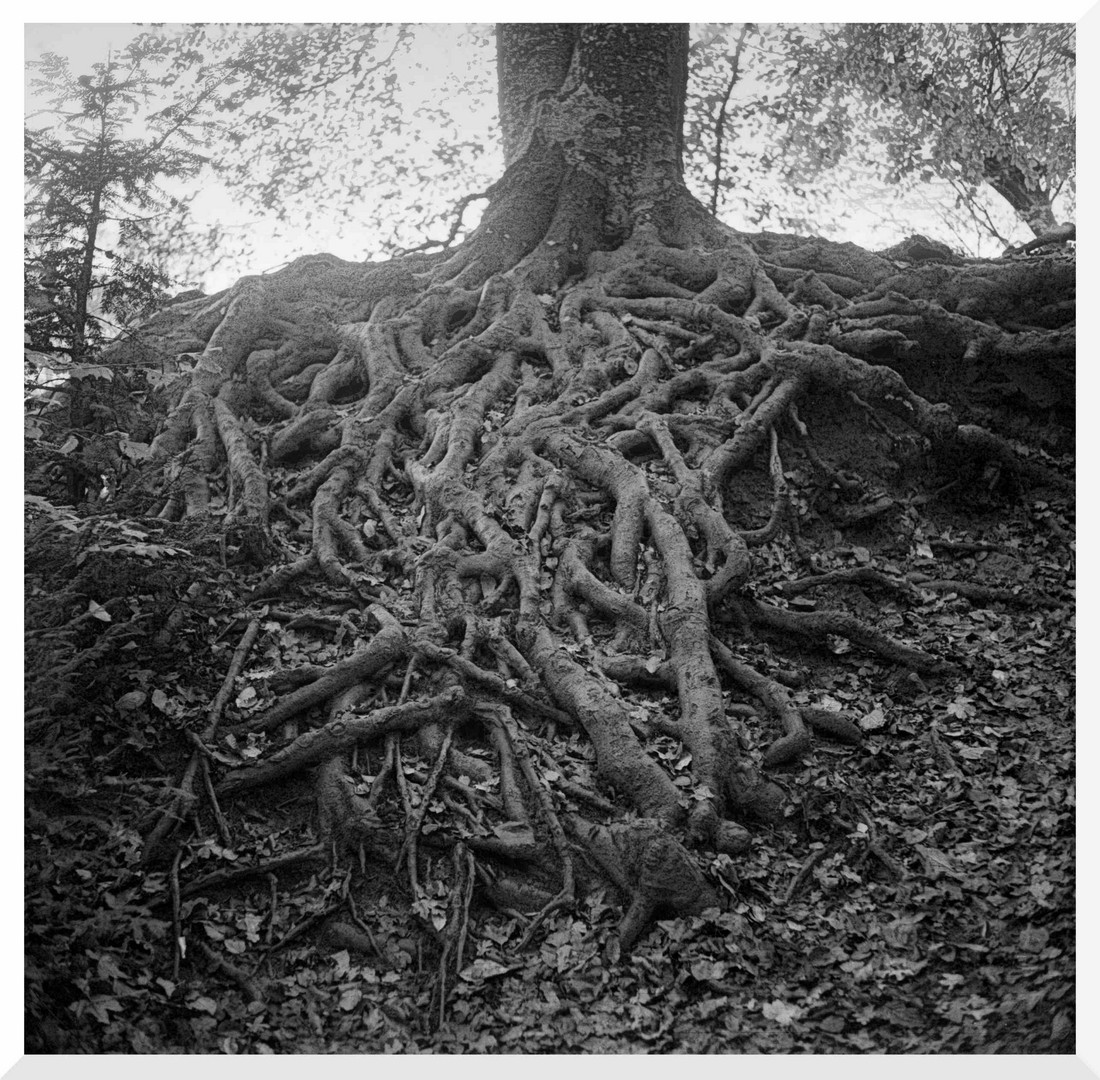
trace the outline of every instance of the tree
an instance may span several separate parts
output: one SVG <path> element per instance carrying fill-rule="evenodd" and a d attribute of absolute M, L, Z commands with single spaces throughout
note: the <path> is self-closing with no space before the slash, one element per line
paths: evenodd
<path fill-rule="evenodd" d="M 230 188 L 234 202 L 274 217 L 278 224 L 312 223 L 320 207 L 336 226 L 386 239 L 385 251 L 416 243 L 450 217 L 454 190 L 480 191 L 493 179 L 482 158 L 493 155 L 493 139 L 472 137 L 462 108 L 443 108 L 439 102 L 467 102 L 473 112 L 492 98 L 489 28 L 480 26 L 448 27 L 342 23 L 332 24 L 226 26 L 200 23 L 180 32 L 158 26 L 139 35 L 131 45 L 158 66 L 167 92 L 187 100 L 200 97 L 218 134 L 209 158 L 214 180 Z M 174 247 L 186 239 L 190 264 L 204 268 L 232 256 L 241 262 L 250 255 L 249 237 L 215 220 L 203 235 L 175 230 Z M 422 49 L 437 54 L 442 43 L 448 52 L 483 60 L 466 64 L 461 74 L 426 71 L 418 58 Z M 200 192 L 182 197 L 189 202 Z"/>
<path fill-rule="evenodd" d="M 771 91 L 758 104 L 782 129 L 782 159 L 787 173 L 795 183 L 842 163 L 848 155 L 877 170 L 887 163 L 886 182 L 908 184 L 939 178 L 951 184 L 979 223 L 992 227 L 979 191 L 984 184 L 997 193 L 1037 237 L 1057 225 L 1052 208 L 1053 199 L 1073 188 L 1075 163 L 1074 70 L 1073 24 L 889 24 L 859 23 L 819 27 L 786 26 L 769 43 L 783 59 L 761 75 Z"/>
<path fill-rule="evenodd" d="M 925 176 L 933 213 L 949 219 L 942 240 L 958 229 L 964 250 L 975 247 L 974 234 L 999 236 L 1002 248 L 1012 228 L 998 196 L 983 182 L 980 150 L 1009 142 L 1019 153 L 1048 155 L 1062 184 L 1072 160 L 1071 67 L 1050 61 L 1061 27 L 1024 27 L 1009 70 L 1011 102 L 970 108 L 970 97 L 955 88 L 975 81 L 972 43 L 965 28 L 922 28 L 804 27 L 706 24 L 697 28 L 690 53 L 689 95 L 684 135 L 687 186 L 724 219 L 762 227 L 843 237 L 845 218 L 861 210 L 865 226 L 870 175 L 879 177 L 869 194 L 881 214 L 931 215 L 914 209 Z M 319 212 L 351 236 L 372 237 L 369 252 L 391 253 L 418 245 L 425 235 L 444 236 L 455 191 L 482 192 L 493 180 L 501 152 L 495 130 L 483 130 L 492 93 L 490 31 L 484 27 L 409 27 L 397 25 L 318 24 L 289 26 L 154 28 L 133 42 L 166 90 L 207 109 L 211 181 L 230 188 L 235 205 L 255 208 L 277 230 L 315 220 Z M 215 219 L 202 234 L 166 218 L 143 231 L 150 249 L 168 248 L 189 274 L 232 260 L 246 266 L 253 228 Z M 935 57 L 932 69 L 944 72 L 935 101 L 888 94 L 892 35 Z M 948 106 L 957 112 L 950 137 L 941 137 L 937 116 Z M 1024 87 L 1021 72 L 1045 64 L 1042 77 Z M 204 183 L 179 196 L 184 207 L 210 185 Z M 460 67 L 437 62 L 454 54 L 468 60 Z M 426 53 L 438 58 L 426 67 L 418 61 Z"/>
<path fill-rule="evenodd" d="M 222 803 L 314 769 L 321 836 L 302 858 L 359 851 L 401 861 L 415 910 L 440 933 L 442 970 L 461 956 L 475 878 L 499 905 L 534 912 L 526 937 L 594 880 L 610 880 L 624 896 L 621 947 L 629 948 L 657 911 L 694 911 L 717 900 L 695 852 L 720 870 L 751 845 L 753 826 L 782 819 L 785 795 L 772 773 L 810 750 L 813 733 L 858 742 L 854 719 L 805 704 L 746 647 L 755 634 L 820 643 L 837 639 L 930 682 L 973 658 L 935 654 L 849 613 L 785 605 L 783 585 L 760 595 L 760 550 L 782 543 L 787 566 L 814 567 L 799 530 L 805 498 L 828 495 L 838 524 L 896 505 L 832 461 L 814 437 L 823 402 L 842 400 L 851 439 L 919 455 L 927 447 L 959 477 L 1046 477 L 1002 437 L 962 420 L 950 402 L 929 403 L 898 372 L 931 385 L 957 368 L 1042 371 L 1055 387 L 1073 384 L 1073 262 L 1023 259 L 968 264 L 918 236 L 879 256 L 848 245 L 774 234 L 742 235 L 719 223 L 686 188 L 682 169 L 688 31 L 673 25 L 505 24 L 498 29 L 499 114 L 506 166 L 478 226 L 458 247 L 361 265 L 319 255 L 167 310 L 144 327 L 147 348 L 194 361 L 152 452 L 162 466 L 160 517 L 214 532 L 256 601 L 323 589 L 355 604 L 374 636 L 332 666 L 285 673 L 282 692 L 252 705 L 242 696 L 229 748 L 254 741 L 250 759 L 222 775 L 216 789 Z M 196 756 L 147 844 L 152 859 L 195 801 Z M 761 756 L 753 752 L 729 693 L 746 697 L 776 733 Z M 350 755 L 359 746 L 381 762 L 367 796 L 349 787 Z M 685 747 L 679 784 L 646 747 L 669 733 Z M 593 776 L 564 754 L 558 728 L 593 748 Z M 417 748 L 430 762 L 414 801 L 401 761 Z M 854 569 L 832 578 L 905 591 L 905 582 Z M 424 847 L 454 852 L 432 863 L 450 899 L 425 885 Z M 233 661 L 238 673 L 260 628 L 253 621 Z M 429 838 L 420 833 L 432 806 L 447 822 Z M 202 737 L 216 742 L 226 690 Z"/>
<path fill-rule="evenodd" d="M 32 88 L 50 95 L 50 107 L 27 119 L 24 160 L 28 225 L 25 237 L 26 328 L 31 346 L 48 352 L 59 348 L 79 363 L 91 346 L 99 344 L 164 301 L 169 278 L 161 266 L 132 249 L 150 218 L 164 213 L 172 199 L 160 186 L 167 181 L 195 176 L 205 159 L 192 148 L 196 137 L 195 110 L 179 102 L 152 115 L 143 115 L 143 106 L 157 84 L 144 66 L 140 50 L 129 50 L 120 63 L 110 56 L 90 73 L 74 77 L 65 58 L 51 53 L 32 63 Z M 90 305 L 97 294 L 102 313 L 119 321 L 104 334 L 104 318 L 91 314 Z M 136 119 L 144 123 L 144 137 L 127 130 Z"/>

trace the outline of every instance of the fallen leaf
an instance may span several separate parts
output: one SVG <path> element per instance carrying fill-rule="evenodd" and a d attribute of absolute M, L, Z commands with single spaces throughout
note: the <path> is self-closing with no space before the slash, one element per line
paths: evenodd
<path fill-rule="evenodd" d="M 462 970 L 458 975 L 462 980 L 471 983 L 483 981 L 488 978 L 497 977 L 518 969 L 520 965 L 506 966 L 490 959 L 479 958 Z"/>
<path fill-rule="evenodd" d="M 788 1026 L 794 1021 L 801 1017 L 802 1011 L 800 1007 L 778 1000 L 773 1000 L 772 1002 L 764 1003 L 762 1007 L 763 1014 L 766 1018 L 774 1021 L 781 1026 Z"/>
<path fill-rule="evenodd" d="M 533 829 L 528 823 L 516 821 L 505 821 L 493 826 L 493 833 L 500 839 L 519 844 L 534 844 L 536 838 Z"/>
<path fill-rule="evenodd" d="M 1049 932 L 1043 928 L 1029 926 L 1020 931 L 1018 940 L 1021 949 L 1027 952 L 1037 953 L 1046 947 L 1049 941 Z"/>
<path fill-rule="evenodd" d="M 357 988 L 351 988 L 342 993 L 339 1001 L 339 1005 L 342 1011 L 348 1012 L 352 1010 L 359 1004 L 362 999 L 362 991 Z"/>
<path fill-rule="evenodd" d="M 106 622 L 112 622 L 111 614 L 105 610 L 100 604 L 93 600 L 89 600 L 88 609 L 88 614 L 101 621 Z"/>
<path fill-rule="evenodd" d="M 887 725 L 887 718 L 881 708 L 876 708 L 859 719 L 859 727 L 865 732 L 877 731 Z"/>
<path fill-rule="evenodd" d="M 725 978 L 729 971 L 729 963 L 725 961 L 712 961 L 704 959 L 698 959 L 691 965 L 691 974 L 697 981 L 720 980 Z"/>
<path fill-rule="evenodd" d="M 956 873 L 954 863 L 950 856 L 937 849 L 918 844 L 913 847 L 922 860 L 924 871 L 933 881 L 944 874 L 952 874 Z"/>

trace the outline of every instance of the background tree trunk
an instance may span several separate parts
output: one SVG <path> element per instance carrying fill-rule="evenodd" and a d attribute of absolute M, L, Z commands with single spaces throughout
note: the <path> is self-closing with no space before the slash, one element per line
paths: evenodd
<path fill-rule="evenodd" d="M 991 187 L 1006 200 L 1037 237 L 1046 234 L 1058 224 L 1053 212 L 1050 192 L 1039 183 L 1030 182 L 1019 167 L 995 158 L 988 158 L 985 163 L 986 178 Z"/>

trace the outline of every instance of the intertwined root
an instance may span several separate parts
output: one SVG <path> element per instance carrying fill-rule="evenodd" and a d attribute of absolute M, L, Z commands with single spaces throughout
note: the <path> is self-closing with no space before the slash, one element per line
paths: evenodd
<path fill-rule="evenodd" d="M 228 772 L 217 791 L 223 798 L 315 768 L 324 829 L 338 850 L 360 850 L 380 828 L 380 805 L 395 792 L 407 820 L 399 854 L 416 903 L 423 903 L 418 848 L 426 807 L 437 796 L 448 809 L 456 842 L 452 901 L 460 928 L 482 860 L 494 856 L 536 864 L 551 854 L 558 871 L 533 923 L 574 899 L 579 864 L 595 863 L 626 895 L 623 940 L 632 941 L 659 906 L 688 909 L 710 896 L 678 840 L 734 854 L 749 842 L 740 820 L 781 816 L 782 792 L 763 776 L 722 688 L 720 674 L 776 725 L 763 765 L 778 765 L 807 752 L 813 730 L 856 742 L 859 730 L 843 717 L 797 706 L 787 688 L 742 660 L 716 613 L 738 627 L 823 639 L 832 634 L 916 672 L 942 672 L 947 663 L 841 613 L 803 613 L 751 596 L 753 547 L 786 536 L 803 552 L 784 459 L 797 444 L 822 478 L 853 494 L 860 486 L 819 454 L 797 405 L 814 394 L 843 394 L 864 412 L 887 411 L 932 445 L 1003 456 L 1004 445 L 913 393 L 897 373 L 852 354 L 899 343 L 905 332 L 881 321 L 907 314 L 897 296 L 850 302 L 841 274 L 792 273 L 727 240 L 711 251 L 672 248 L 642 229 L 622 248 L 590 257 L 587 276 L 552 295 L 531 290 L 550 264 L 478 279 L 469 253 L 362 272 L 328 259 L 301 262 L 269 280 L 251 279 L 193 315 L 191 325 L 208 335 L 181 400 L 155 444 L 170 480 L 164 516 L 203 514 L 215 503 L 211 480 L 226 463 L 226 526 L 251 539 L 244 557 L 271 561 L 254 595 L 271 597 L 317 573 L 366 608 L 375 631 L 351 657 L 325 670 L 304 671 L 297 686 L 234 731 L 282 739 L 256 762 Z M 581 729 L 595 751 L 596 778 L 615 803 L 556 766 L 551 736 L 560 729 Z M 771 503 L 756 520 L 737 520 L 727 509 L 741 479 L 761 454 L 768 462 Z M 675 734 L 691 757 L 691 790 L 679 786 L 647 751 L 639 732 Z M 369 796 L 350 795 L 345 764 L 355 748 L 374 745 L 385 752 Z M 667 687 L 677 704 L 648 726 L 617 682 Z M 402 741 L 414 736 L 432 765 L 416 802 L 402 764 Z M 613 842 L 579 817 L 630 808 L 641 819 Z M 318 708 L 329 715 L 303 732 L 299 726 Z M 463 951 L 463 929 L 444 954 Z"/>

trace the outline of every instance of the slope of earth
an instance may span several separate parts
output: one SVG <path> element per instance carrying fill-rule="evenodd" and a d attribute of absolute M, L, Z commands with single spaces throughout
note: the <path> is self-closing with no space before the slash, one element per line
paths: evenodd
<path fill-rule="evenodd" d="M 957 662 L 956 673 L 932 680 L 870 658 L 839 636 L 820 646 L 758 635 L 746 659 L 792 688 L 796 701 L 850 717 L 863 733 L 860 746 L 819 739 L 802 761 L 770 771 L 791 799 L 782 824 L 755 830 L 749 852 L 699 862 L 721 902 L 698 915 L 656 922 L 622 958 L 615 944 L 621 902 L 612 889 L 594 889 L 573 911 L 556 913 L 526 942 L 523 898 L 455 863 L 466 895 L 441 890 L 410 912 L 399 815 L 379 804 L 380 825 L 358 860 L 318 848 L 314 780 L 295 778 L 243 803 L 212 799 L 211 769 L 258 757 L 254 743 L 231 735 L 197 750 L 213 706 L 231 727 L 283 690 L 279 673 L 343 659 L 366 632 L 363 613 L 323 586 L 275 601 L 248 602 L 252 581 L 231 567 L 202 525 L 70 512 L 39 501 L 27 523 L 26 1050 L 33 1052 L 726 1052 L 1072 1052 L 1074 1033 L 1074 522 L 1069 496 L 1005 485 L 1002 477 L 929 477 L 925 462 L 870 425 L 858 440 L 823 401 L 808 420 L 835 463 L 879 461 L 879 497 L 857 505 L 799 505 L 802 539 L 814 565 L 799 561 L 789 544 L 762 547 L 761 596 L 773 589 L 799 611 L 840 608 Z M 406 806 L 422 807 L 421 851 L 429 859 L 461 859 L 431 836 L 475 800 L 436 781 L 410 742 L 401 761 Z M 591 747 L 562 727 L 528 733 L 561 810 L 570 809 L 570 780 L 591 784 Z M 187 767 L 196 770 L 192 827 L 150 861 L 142 844 Z M 689 770 L 682 744 L 645 723 L 646 703 L 667 696 L 655 664 L 651 690 L 626 689 L 651 753 L 674 779 Z M 762 748 L 772 736 L 750 707 L 732 704 Z M 363 754 L 355 764 L 365 792 L 384 764 Z M 404 688 L 398 675 L 384 691 L 395 702 Z M 1073 460 L 1047 460 L 1070 479 Z M 790 461 L 791 479 L 810 462 Z"/>

